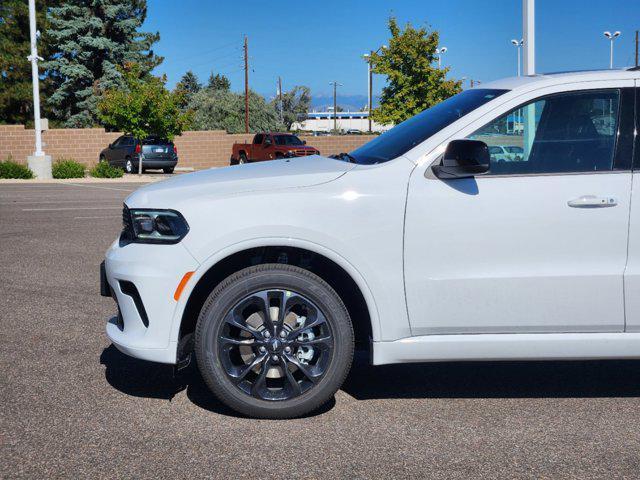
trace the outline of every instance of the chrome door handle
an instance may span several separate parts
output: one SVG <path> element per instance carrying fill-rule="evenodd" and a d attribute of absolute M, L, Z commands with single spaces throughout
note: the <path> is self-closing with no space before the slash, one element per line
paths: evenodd
<path fill-rule="evenodd" d="M 592 195 L 585 195 L 569 201 L 567 203 L 569 207 L 578 208 L 604 208 L 613 207 L 617 205 L 617 199 L 613 197 L 604 197 Z"/>

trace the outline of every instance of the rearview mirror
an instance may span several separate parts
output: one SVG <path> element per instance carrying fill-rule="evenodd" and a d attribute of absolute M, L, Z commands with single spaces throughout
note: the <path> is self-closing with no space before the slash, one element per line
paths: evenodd
<path fill-rule="evenodd" d="M 434 174 L 439 178 L 444 179 L 467 178 L 488 172 L 490 167 L 490 157 L 488 147 L 485 142 L 474 140 L 453 140 L 447 146 L 440 165 L 434 165 L 431 167 Z"/>

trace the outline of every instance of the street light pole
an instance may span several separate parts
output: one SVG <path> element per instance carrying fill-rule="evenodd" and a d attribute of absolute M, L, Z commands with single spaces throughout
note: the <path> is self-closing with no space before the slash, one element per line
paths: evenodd
<path fill-rule="evenodd" d="M 36 15 L 35 0 L 29 0 L 30 47 L 30 55 L 26 58 L 31 62 L 32 70 L 32 77 L 33 99 L 35 142 L 35 153 L 27 159 L 29 168 L 33 171 L 37 178 L 52 178 L 51 165 L 51 156 L 46 156 L 42 148 L 42 130 L 40 114 L 39 80 L 38 61 L 43 59 L 38 56 L 37 45 L 37 41 L 39 34 L 36 28 Z"/>
<path fill-rule="evenodd" d="M 522 39 L 519 41 L 515 39 L 512 39 L 511 42 L 513 45 L 517 47 L 517 77 L 521 76 L 521 49 L 524 43 Z"/>
<path fill-rule="evenodd" d="M 441 63 L 442 55 L 448 51 L 447 47 L 443 47 L 441 48 L 436 48 L 436 53 L 438 56 L 438 68 L 440 69 L 441 67 Z"/>
<path fill-rule="evenodd" d="M 604 35 L 610 42 L 610 69 L 613 69 L 613 44 L 615 39 L 621 35 L 621 31 L 616 31 L 612 34 L 611 32 L 605 30 Z"/>

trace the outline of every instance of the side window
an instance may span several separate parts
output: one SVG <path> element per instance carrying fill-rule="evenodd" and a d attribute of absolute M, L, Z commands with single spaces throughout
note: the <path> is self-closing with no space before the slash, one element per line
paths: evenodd
<path fill-rule="evenodd" d="M 122 146 L 123 139 L 126 138 L 122 136 L 118 138 L 112 143 L 112 144 L 113 147 L 117 147 Z"/>
<path fill-rule="evenodd" d="M 257 145 L 258 144 L 262 144 L 264 135 L 262 134 L 256 134 L 254 138 L 253 143 Z"/>
<path fill-rule="evenodd" d="M 618 124 L 619 90 L 601 90 L 565 93 L 544 97 L 523 105 L 495 119 L 472 134 L 467 138 L 484 141 L 488 145 L 491 159 L 490 174 L 522 174 L 583 172 L 612 170 Z"/>
<path fill-rule="evenodd" d="M 133 146 L 135 143 L 133 137 L 124 137 L 124 139 L 122 143 L 123 146 Z"/>

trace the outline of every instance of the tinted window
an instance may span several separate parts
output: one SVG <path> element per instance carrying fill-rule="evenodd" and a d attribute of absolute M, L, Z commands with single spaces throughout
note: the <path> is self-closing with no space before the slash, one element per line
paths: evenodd
<path fill-rule="evenodd" d="M 294 146 L 299 145 L 303 145 L 303 143 L 297 136 L 293 135 L 274 135 L 273 137 L 277 145 L 292 145 Z"/>
<path fill-rule="evenodd" d="M 122 141 L 126 138 L 124 136 L 120 136 L 122 137 L 117 138 L 112 144 L 113 147 L 117 147 L 122 145 Z"/>
<path fill-rule="evenodd" d="M 259 134 L 255 135 L 253 142 L 255 144 L 261 144 L 263 140 L 264 135 L 262 134 Z"/>
<path fill-rule="evenodd" d="M 421 143 L 431 136 L 473 110 L 503 94 L 507 90 L 483 89 L 473 89 L 464 91 L 434 106 L 403 122 L 357 149 L 349 153 L 358 163 L 371 164 L 383 162 L 397 158 Z"/>
<path fill-rule="evenodd" d="M 135 143 L 133 137 L 124 137 L 122 142 L 122 146 L 133 146 Z"/>
<path fill-rule="evenodd" d="M 545 97 L 521 106 L 495 119 L 472 134 L 468 138 L 484 141 L 490 146 L 491 163 L 490 174 L 568 173 L 573 172 L 605 171 L 612 169 L 618 120 L 619 90 L 599 91 L 573 92 Z M 504 147 L 508 154 L 494 153 L 492 146 Z"/>

